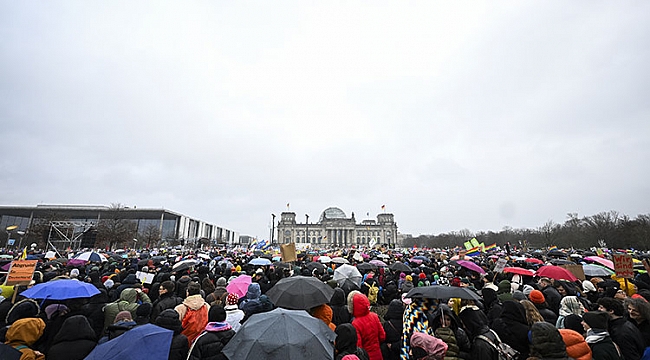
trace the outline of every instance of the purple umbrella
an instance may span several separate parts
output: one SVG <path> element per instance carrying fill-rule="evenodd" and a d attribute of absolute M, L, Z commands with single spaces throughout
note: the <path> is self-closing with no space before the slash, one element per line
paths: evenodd
<path fill-rule="evenodd" d="M 472 271 L 473 271 L 477 272 L 481 274 L 485 274 L 486 273 L 481 267 L 474 263 L 470 261 L 462 260 L 458 260 L 457 263 L 461 266 Z"/>
<path fill-rule="evenodd" d="M 387 267 L 388 265 L 384 262 L 380 260 L 372 260 L 368 263 L 375 265 L 379 267 Z"/>

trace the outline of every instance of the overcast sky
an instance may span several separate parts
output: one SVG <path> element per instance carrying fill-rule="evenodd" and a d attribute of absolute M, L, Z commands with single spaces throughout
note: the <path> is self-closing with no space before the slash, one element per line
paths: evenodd
<path fill-rule="evenodd" d="M 0 6 L 0 204 L 8 205 L 65 204 L 109 205 L 115 203 L 142 208 L 165 208 L 246 234 L 268 239 L 272 213 L 285 211 L 288 202 L 300 221 L 316 221 L 325 207 L 336 206 L 360 220 L 380 213 L 382 204 L 395 216 L 400 232 L 416 235 L 467 229 L 474 231 L 539 226 L 551 219 L 562 224 L 570 211 L 583 216 L 613 209 L 632 216 L 650 211 L 650 2 L 534 1 L 479 2 L 283 1 L 263 2 L 1 1 Z"/>

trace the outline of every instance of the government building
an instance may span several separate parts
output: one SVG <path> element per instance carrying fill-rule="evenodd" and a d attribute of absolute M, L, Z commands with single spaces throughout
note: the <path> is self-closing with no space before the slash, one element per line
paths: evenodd
<path fill-rule="evenodd" d="M 294 242 L 298 244 L 310 244 L 314 246 L 350 246 L 354 245 L 367 246 L 376 244 L 395 247 L 397 239 L 397 225 L 394 220 L 393 214 L 387 213 L 379 213 L 376 220 L 368 219 L 357 223 L 353 212 L 349 218 L 341 209 L 335 207 L 329 207 L 322 212 L 317 223 L 308 223 L 308 216 L 305 223 L 296 223 L 296 212 L 282 212 L 277 227 L 277 233 L 273 236 L 275 243 L 285 244 Z"/>

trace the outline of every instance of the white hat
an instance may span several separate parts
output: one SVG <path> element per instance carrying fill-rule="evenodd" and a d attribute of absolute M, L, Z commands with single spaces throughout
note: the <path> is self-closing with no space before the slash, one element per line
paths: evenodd
<path fill-rule="evenodd" d="M 595 292 L 597 291 L 595 287 L 592 282 L 588 280 L 584 280 L 582 283 L 582 286 L 585 293 L 590 292 Z"/>
<path fill-rule="evenodd" d="M 263 275 L 264 273 L 264 271 L 260 268 L 258 268 L 255 272 L 255 274 L 258 274 Z"/>
<path fill-rule="evenodd" d="M 79 273 L 79 270 L 75 268 L 70 271 L 70 277 L 74 278 L 78 277 Z"/>
<path fill-rule="evenodd" d="M 107 279 L 103 284 L 106 288 L 110 290 L 114 285 L 114 283 L 112 279 Z"/>

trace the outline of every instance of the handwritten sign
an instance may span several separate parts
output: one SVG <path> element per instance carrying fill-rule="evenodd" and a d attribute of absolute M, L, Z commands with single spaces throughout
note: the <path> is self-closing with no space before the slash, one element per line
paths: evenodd
<path fill-rule="evenodd" d="M 136 278 L 140 280 L 141 280 L 142 283 L 147 284 L 152 284 L 155 276 L 155 274 L 145 273 L 147 272 L 142 272 L 138 271 L 137 273 L 136 271 Z"/>
<path fill-rule="evenodd" d="M 5 285 L 29 285 L 33 277 L 33 276 L 37 262 L 37 260 L 14 260 L 12 263 L 8 273 L 7 278 Z"/>
<path fill-rule="evenodd" d="M 283 244 L 280 246 L 281 254 L 281 255 L 283 262 L 288 262 L 297 261 L 296 250 L 295 243 L 291 243 L 287 244 Z"/>
<path fill-rule="evenodd" d="M 507 260 L 502 258 L 499 258 L 493 270 L 496 273 L 502 273 L 506 266 L 507 262 Z"/>
<path fill-rule="evenodd" d="M 634 278 L 633 265 L 633 261 L 631 255 L 625 254 L 613 254 L 614 260 L 615 272 L 617 277 L 624 278 Z"/>

